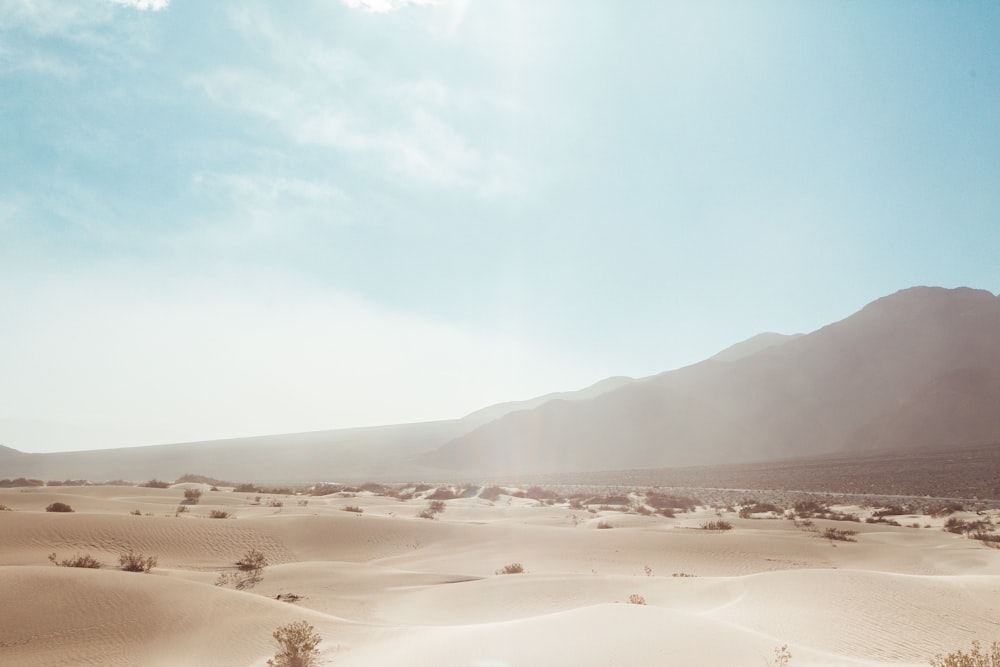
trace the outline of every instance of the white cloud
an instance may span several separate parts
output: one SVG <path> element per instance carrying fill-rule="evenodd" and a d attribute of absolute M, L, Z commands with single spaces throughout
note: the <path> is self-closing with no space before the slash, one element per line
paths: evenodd
<path fill-rule="evenodd" d="M 145 11 L 147 10 L 158 11 L 167 8 L 170 0 L 110 0 L 114 3 L 119 5 L 126 6 Z"/>
<path fill-rule="evenodd" d="M 343 4 L 353 9 L 358 9 L 372 13 L 386 13 L 398 10 L 410 5 L 415 6 L 436 6 L 444 3 L 440 0 L 342 0 Z"/>

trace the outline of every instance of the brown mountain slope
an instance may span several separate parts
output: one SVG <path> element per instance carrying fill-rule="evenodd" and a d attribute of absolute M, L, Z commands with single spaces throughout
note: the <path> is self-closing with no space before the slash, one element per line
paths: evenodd
<path fill-rule="evenodd" d="M 902 291 L 871 303 L 853 316 L 812 333 L 731 361 L 710 360 L 651 378 L 570 406 L 553 402 L 528 411 L 509 414 L 451 442 L 424 459 L 425 463 L 446 467 L 495 472 L 547 472 L 561 470 L 614 469 L 760 460 L 836 452 L 848 447 L 905 447 L 911 445 L 901 424 L 906 414 L 898 407 L 910 400 L 924 406 L 929 399 L 916 397 L 926 387 L 964 369 L 1000 372 L 1000 299 L 988 292 L 963 288 L 952 290 L 922 287 Z M 989 417 L 979 415 L 997 404 L 984 400 L 965 402 L 965 412 L 939 408 L 936 428 L 921 440 L 943 445 L 995 437 Z M 982 426 L 971 432 L 963 426 L 971 419 Z"/>

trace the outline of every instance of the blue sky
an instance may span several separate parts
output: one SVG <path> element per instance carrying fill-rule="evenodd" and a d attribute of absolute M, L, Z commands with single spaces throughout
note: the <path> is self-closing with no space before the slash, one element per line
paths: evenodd
<path fill-rule="evenodd" d="M 918 284 L 1000 289 L 1000 10 L 996 3 L 589 2 L 363 0 L 285 3 L 178 0 L 0 0 L 0 427 L 0 442 L 28 452 L 118 446 L 458 417 L 487 404 L 584 386 L 609 375 L 643 376 L 692 363 L 761 331 L 807 332 L 847 316 L 875 298 Z"/>

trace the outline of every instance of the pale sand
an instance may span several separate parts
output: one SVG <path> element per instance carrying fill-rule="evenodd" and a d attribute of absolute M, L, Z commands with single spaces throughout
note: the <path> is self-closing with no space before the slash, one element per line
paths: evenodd
<path fill-rule="evenodd" d="M 307 619 L 323 637 L 322 654 L 329 665 L 417 665 L 486 667 L 674 664 L 761 667 L 785 643 L 793 655 L 791 666 L 925 665 L 934 654 L 1000 638 L 1000 551 L 941 530 L 942 519 L 900 517 L 901 523 L 932 523 L 932 529 L 821 521 L 816 526 L 858 529 L 857 542 L 830 542 L 797 528 L 790 520 L 742 520 L 726 514 L 735 529 L 717 534 L 697 528 L 716 514 L 708 509 L 670 519 L 607 511 L 596 514 L 504 496 L 494 503 L 476 498 L 446 501 L 447 510 L 434 521 L 415 518 L 428 502 L 373 496 L 307 498 L 277 497 L 285 506 L 251 505 L 254 494 L 206 491 L 201 503 L 175 518 L 184 485 L 175 488 L 75 487 L 0 490 L 0 502 L 16 511 L 0 512 L 0 665 L 262 665 L 275 653 L 270 633 L 282 624 Z M 245 592 L 213 585 L 217 576 L 252 546 L 264 551 L 270 562 L 260 583 Z M 147 575 L 117 570 L 117 554 L 130 547 L 158 557 L 160 565 Z M 46 558 L 53 551 L 63 558 L 88 552 L 106 564 L 101 571 L 55 567 Z M 55 500 L 71 504 L 75 514 L 45 513 L 44 507 Z M 515 562 L 524 564 L 525 574 L 495 575 L 496 569 Z M 231 510 L 236 519 L 209 520 L 210 509 Z M 275 599 L 289 592 L 303 597 L 293 604 Z M 645 606 L 627 603 L 632 593 L 645 597 Z M 363 515 L 342 511 L 347 504 L 363 507 Z M 615 526 L 608 531 L 596 528 L 602 519 Z M 135 509 L 154 516 L 130 516 Z"/>

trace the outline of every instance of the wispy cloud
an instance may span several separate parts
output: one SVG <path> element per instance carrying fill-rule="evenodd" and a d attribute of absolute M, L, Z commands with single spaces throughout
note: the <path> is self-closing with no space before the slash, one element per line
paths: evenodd
<path fill-rule="evenodd" d="M 115 4 L 126 6 L 145 11 L 149 10 L 156 11 L 162 10 L 168 7 L 170 0 L 110 0 Z"/>
<path fill-rule="evenodd" d="M 188 80 L 214 103 L 272 123 L 283 135 L 301 145 L 322 147 L 341 153 L 351 168 L 409 185 L 450 188 L 485 196 L 518 194 L 525 189 L 525 165 L 519 164 L 489 130 L 490 124 L 520 112 L 518 104 L 492 91 L 476 89 L 474 84 L 446 83 L 443 77 L 408 77 L 381 69 L 377 60 L 345 48 L 335 48 L 300 26 L 287 24 L 264 10 L 244 7 L 230 14 L 235 27 L 256 50 L 269 53 L 273 67 L 265 70 L 228 66 L 201 73 Z"/>
<path fill-rule="evenodd" d="M 434 6 L 443 4 L 442 0 L 342 0 L 343 4 L 353 9 L 357 9 L 373 13 L 386 13 L 398 10 L 408 6 Z"/>

